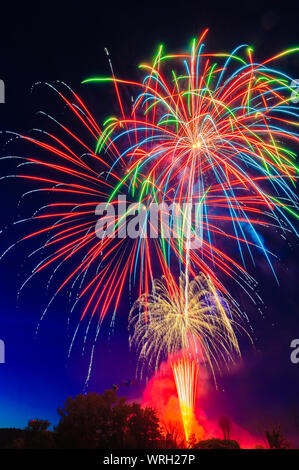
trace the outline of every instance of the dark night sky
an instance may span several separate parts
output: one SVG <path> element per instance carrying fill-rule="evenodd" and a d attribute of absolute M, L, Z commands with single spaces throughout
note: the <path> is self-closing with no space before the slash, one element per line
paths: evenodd
<path fill-rule="evenodd" d="M 70 5 L 52 2 L 26 2 L 22 7 L 12 2 L 1 14 L 0 49 L 0 76 L 6 83 L 6 105 L 0 105 L 0 129 L 27 133 L 40 124 L 36 110 L 56 110 L 55 96 L 47 92 L 30 92 L 31 85 L 37 81 L 62 80 L 70 85 L 85 101 L 95 116 L 101 121 L 110 112 L 106 108 L 112 103 L 100 94 L 96 96 L 94 87 L 82 86 L 80 81 L 95 74 L 109 75 L 109 68 L 103 47 L 109 48 L 116 74 L 126 78 L 136 77 L 136 67 L 143 60 L 148 60 L 159 43 L 164 43 L 169 51 L 185 48 L 191 39 L 208 26 L 210 30 L 206 44 L 210 50 L 232 50 L 237 44 L 246 43 L 254 46 L 257 60 L 298 44 L 298 10 L 280 1 L 280 7 L 260 1 L 232 3 L 223 1 L 220 7 L 213 3 L 199 0 L 195 2 L 149 2 L 142 6 L 138 3 L 87 2 Z M 59 299 L 43 323 L 38 336 L 34 338 L 34 331 L 44 305 L 44 278 L 39 278 L 26 289 L 16 307 L 16 293 L 28 265 L 23 265 L 28 248 L 20 246 L 6 257 L 0 266 L 0 293 L 1 297 L 0 334 L 6 345 L 6 364 L 0 366 L 0 426 L 22 426 L 32 417 L 48 418 L 54 424 L 57 420 L 56 408 L 68 396 L 81 392 L 87 371 L 87 360 L 80 356 L 80 348 L 76 349 L 69 361 L 66 356 L 70 338 L 66 326 L 68 303 Z M 259 291 L 265 302 L 263 319 L 249 306 L 256 339 L 256 353 L 245 347 L 243 366 L 223 379 L 224 392 L 215 392 L 217 401 L 240 425 L 255 427 L 258 416 L 266 422 L 282 422 L 290 434 L 294 433 L 291 408 L 299 405 L 299 366 L 290 363 L 290 341 L 299 336 L 297 297 L 298 275 L 298 241 L 291 237 L 290 245 L 269 234 L 265 240 L 278 253 L 279 259 L 275 266 L 280 283 L 278 287 L 265 263 L 258 259 L 256 266 L 249 270 L 259 281 Z M 123 300 L 119 313 L 114 337 L 108 338 L 108 323 L 104 327 L 96 351 L 95 363 L 88 390 L 101 391 L 124 378 L 133 376 L 135 372 L 135 357 L 128 351 L 126 322 L 129 305 Z M 17 216 L 16 202 L 26 186 L 10 181 L 1 183 L 0 190 L 2 198 L 2 225 L 9 225 Z M 23 234 L 9 229 L 0 239 L 1 252 Z M 299 76 L 298 56 L 281 62 L 285 71 L 295 77 Z M 5 136 L 1 140 L 0 154 L 14 153 L 13 144 L 5 145 L 6 140 Z M 123 392 L 133 397 L 140 397 L 141 384 Z M 3 175 L 11 170 L 11 166 L 1 164 L 0 170 Z"/>

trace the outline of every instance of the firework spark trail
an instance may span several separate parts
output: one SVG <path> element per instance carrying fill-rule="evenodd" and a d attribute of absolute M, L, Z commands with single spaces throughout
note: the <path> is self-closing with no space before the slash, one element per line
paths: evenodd
<path fill-rule="evenodd" d="M 221 372 L 223 362 L 232 362 L 241 355 L 235 330 L 241 327 L 236 320 L 241 314 L 232 310 L 227 300 L 220 296 L 212 282 L 203 272 L 196 279 L 186 281 L 185 274 L 181 274 L 178 290 L 175 284 L 171 286 L 158 280 L 154 281 L 152 295 L 143 296 L 136 301 L 130 313 L 129 322 L 129 327 L 132 331 L 129 344 L 136 346 L 141 362 L 145 361 L 146 365 L 154 365 L 157 371 L 160 362 L 164 359 L 170 358 L 170 363 L 177 391 L 186 441 L 188 442 L 196 423 L 195 412 L 195 403 L 199 366 L 199 362 L 206 362 L 210 365 L 216 384 L 216 377 L 212 366 L 216 366 Z"/>
<path fill-rule="evenodd" d="M 236 241 L 245 268 L 245 258 L 241 245 L 245 244 L 252 258 L 252 244 L 246 236 L 242 223 L 250 226 L 256 236 L 257 244 L 263 252 L 275 276 L 269 255 L 254 226 L 261 223 L 260 216 L 267 216 L 279 226 L 283 227 L 282 220 L 288 222 L 280 207 L 294 214 L 288 206 L 284 206 L 283 199 L 274 199 L 263 183 L 270 182 L 273 189 L 284 194 L 296 206 L 296 197 L 284 183 L 287 176 L 293 184 L 297 169 L 291 160 L 295 154 L 280 146 L 279 138 L 287 138 L 298 142 L 297 134 L 277 126 L 286 122 L 279 116 L 279 106 L 282 113 L 293 115 L 295 109 L 284 109 L 288 101 L 281 93 L 286 84 L 284 75 L 278 72 L 276 76 L 269 76 L 273 71 L 264 64 L 255 64 L 252 59 L 252 49 L 248 48 L 249 63 L 236 55 L 238 47 L 227 59 L 223 67 L 209 63 L 211 58 L 225 56 L 224 54 L 200 54 L 204 33 L 198 42 L 193 41 L 190 55 L 163 56 L 160 48 L 152 66 L 143 65 L 149 73 L 142 85 L 136 83 L 132 85 L 143 88 L 135 103 L 131 119 L 116 120 L 108 125 L 107 132 L 114 143 L 119 139 L 118 127 L 126 126 L 126 131 L 119 135 L 137 135 L 135 144 L 131 142 L 121 155 L 120 159 L 129 158 L 130 166 L 129 175 L 134 174 L 133 184 L 138 173 L 150 164 L 147 181 L 154 181 L 162 190 L 162 201 L 169 189 L 176 185 L 173 199 L 180 202 L 194 203 L 195 180 L 198 180 L 197 202 L 204 198 L 205 208 L 199 225 L 205 229 L 206 239 L 211 240 L 211 233 L 218 236 L 228 232 L 213 225 L 213 220 L 231 221 L 233 233 L 228 236 Z M 133 341 L 139 342 L 141 357 L 150 362 L 154 351 L 158 364 L 163 347 L 170 353 L 178 342 L 182 351 L 195 333 L 191 327 L 188 338 L 186 332 L 189 321 L 189 277 L 193 266 L 203 269 L 192 252 L 190 242 L 192 227 L 191 214 L 187 208 L 186 220 L 187 230 L 186 240 L 179 240 L 179 250 L 185 269 L 183 293 L 180 281 L 180 306 L 178 315 L 172 318 L 170 312 L 176 309 L 173 304 L 173 286 L 162 286 L 154 281 L 152 297 L 146 292 L 137 303 L 139 311 L 137 322 L 131 313 L 131 321 L 135 322 Z M 209 289 L 212 294 L 225 340 L 239 352 L 232 328 L 232 322 L 227 315 L 213 283 L 208 277 Z M 170 60 L 184 59 L 186 73 L 179 76 L 173 71 L 172 84 L 162 72 L 162 60 Z M 228 270 L 217 257 L 217 250 L 200 238 L 201 253 L 228 274 Z M 188 391 L 191 384 L 183 380 L 184 373 L 174 369 L 179 398 Z M 224 78 L 229 62 L 234 60 L 238 61 L 243 65 L 225 80 Z M 218 208 L 227 209 L 226 215 L 207 214 L 210 207 L 215 209 L 215 202 Z M 144 110 L 146 120 L 135 117 L 139 108 Z M 203 57 L 208 57 L 199 75 L 199 63 Z M 184 401 L 180 399 L 182 414 L 187 422 Z M 196 334 L 202 341 L 207 332 L 202 330 Z M 114 84 L 127 83 L 113 77 Z M 160 327 L 165 336 L 161 337 L 157 331 Z M 205 179 L 210 179 L 207 192 Z M 181 329 L 180 333 L 174 332 L 170 328 Z M 278 88 L 270 89 L 273 81 Z M 101 81 L 106 79 L 92 79 L 88 81 Z M 224 353 L 230 355 L 229 347 Z M 117 128 L 116 137 L 112 135 Z M 186 424 L 185 433 L 189 435 Z M 169 330 L 163 327 L 168 324 Z"/>
<path fill-rule="evenodd" d="M 171 361 L 171 366 L 176 386 L 180 407 L 186 442 L 187 444 L 192 432 L 193 424 L 195 420 L 194 412 L 195 410 L 195 401 L 198 376 L 198 364 L 186 356 L 175 361 Z M 187 226 L 185 277 L 185 295 L 184 316 L 187 317 L 189 305 L 189 272 L 191 241 L 191 227 L 192 223 L 191 216 L 191 208 L 190 199 L 192 200 L 192 193 L 191 197 L 188 201 L 186 222 Z M 192 191 L 194 183 L 192 179 L 189 183 Z M 194 335 L 193 331 L 191 334 Z M 195 343 L 194 338 L 193 341 Z"/>
<path fill-rule="evenodd" d="M 129 168 L 122 182 L 130 181 L 131 192 L 136 194 L 138 190 L 136 183 L 142 172 L 147 171 L 145 182 L 149 196 L 163 201 L 173 189 L 172 200 L 181 203 L 201 201 L 204 195 L 204 209 L 201 224 L 205 234 L 201 250 L 202 259 L 195 253 L 189 253 L 189 238 L 178 240 L 178 253 L 186 261 L 185 273 L 188 287 L 188 267 L 192 265 L 206 272 L 208 261 L 231 277 L 228 264 L 224 264 L 225 254 L 219 252 L 211 242 L 212 238 L 227 237 L 236 242 L 243 266 L 245 262 L 244 244 L 252 260 L 254 244 L 262 251 L 273 270 L 270 255 L 257 232 L 258 225 L 275 226 L 296 231 L 286 216 L 286 212 L 296 214 L 292 208 L 297 206 L 297 196 L 286 183 L 288 178 L 292 185 L 296 178 L 297 167 L 293 161 L 295 153 L 280 144 L 281 138 L 298 143 L 298 134 L 290 129 L 296 124 L 297 110 L 290 105 L 291 95 L 287 76 L 278 70 L 271 69 L 269 63 L 296 49 L 289 50 L 260 64 L 253 62 L 251 48 L 238 47 L 230 54 L 204 54 L 202 41 L 207 30 L 197 42 L 193 40 L 190 54 L 165 55 L 161 45 L 152 65 L 144 64 L 140 67 L 149 73 L 141 83 L 111 78 L 91 78 L 84 82 L 99 82 L 112 81 L 115 86 L 130 85 L 140 90 L 129 118 L 124 119 L 110 118 L 99 140 L 99 148 L 104 148 L 130 137 L 130 141 L 120 152 L 119 161 L 128 161 Z M 256 243 L 252 243 L 244 231 L 244 223 L 251 227 Z M 228 222 L 232 225 L 232 233 L 226 228 L 221 230 L 220 225 Z M 272 197 L 270 190 L 282 195 L 277 199 Z M 167 66 L 175 63 L 170 77 Z M 216 59 L 225 61 L 223 65 L 211 62 Z M 246 53 L 244 58 L 240 53 L 242 48 Z M 162 243 L 163 254 L 166 259 L 165 249 Z"/>
<path fill-rule="evenodd" d="M 215 379 L 214 369 L 221 371 L 223 364 L 229 365 L 240 353 L 236 331 L 243 330 L 241 314 L 232 303 L 219 294 L 210 278 L 203 273 L 190 281 L 188 287 L 188 308 L 186 312 L 185 287 L 185 277 L 182 272 L 178 287 L 173 279 L 171 284 L 165 280 L 154 280 L 152 294 L 142 295 L 134 304 L 129 315 L 130 345 L 136 346 L 139 357 L 141 375 L 145 365 L 152 367 L 157 370 L 161 361 L 181 351 L 193 353 L 197 351 L 199 361 L 204 361 L 208 363 Z"/>
<path fill-rule="evenodd" d="M 177 390 L 185 436 L 186 442 L 188 443 L 190 436 L 191 438 L 194 423 L 196 419 L 194 414 L 195 408 L 195 404 L 198 376 L 198 366 L 197 362 L 185 356 L 171 361 L 171 366 Z"/>
<path fill-rule="evenodd" d="M 55 128 L 57 134 L 35 129 L 33 137 L 15 134 L 35 150 L 29 157 L 4 157 L 15 159 L 18 163 L 16 172 L 3 178 L 24 178 L 33 186 L 21 199 L 38 196 L 38 206 L 43 195 L 47 202 L 21 223 L 32 222 L 41 226 L 22 238 L 23 242 L 35 239 L 41 246 L 42 257 L 28 276 L 30 280 L 45 270 L 50 270 L 51 284 L 63 270 L 63 277 L 43 314 L 43 319 L 58 294 L 70 288 L 71 313 L 75 307 L 81 309 L 80 322 L 87 324 L 86 332 L 91 331 L 90 322 L 94 318 L 97 332 L 108 312 L 116 312 L 128 280 L 145 300 L 150 293 L 153 280 L 162 274 L 174 293 L 173 274 L 178 269 L 185 273 L 185 310 L 190 311 L 188 290 L 199 272 L 203 272 L 221 294 L 228 296 L 224 283 L 220 281 L 220 275 L 233 280 L 255 300 L 254 281 L 247 271 L 248 257 L 254 264 L 254 255 L 262 253 L 272 268 L 271 256 L 258 232 L 260 227 L 279 228 L 283 236 L 288 230 L 297 233 L 290 217 L 297 217 L 297 198 L 294 189 L 298 171 L 292 147 L 298 143 L 298 109 L 291 104 L 291 78 L 271 65 L 280 58 L 299 49 L 290 49 L 260 63 L 254 61 L 252 48 L 240 46 L 231 53 L 205 53 L 203 41 L 206 30 L 185 54 L 166 54 L 161 45 L 151 64 L 140 65 L 145 78 L 139 82 L 118 79 L 111 67 L 111 61 L 107 50 L 112 78 L 90 78 L 84 82 L 110 82 L 114 87 L 120 111 L 118 117 L 110 116 L 100 126 L 80 97 L 64 84 L 48 85 L 53 90 L 76 121 L 76 132 L 51 116 L 44 114 Z M 99 202 L 115 204 L 122 193 L 128 197 L 128 201 L 145 206 L 147 214 L 152 203 L 199 204 L 201 208 L 198 233 L 195 215 L 187 216 L 187 234 L 191 233 L 199 243 L 199 249 L 190 248 L 190 239 L 182 229 L 176 238 L 174 225 L 166 237 L 161 236 L 162 226 L 157 238 L 118 239 L 116 234 L 124 219 L 117 216 L 111 232 L 116 235 L 99 242 L 95 232 L 96 222 L 95 211 Z M 133 104 L 121 101 L 124 86 L 135 99 Z M 233 258 L 219 247 L 228 245 L 237 249 Z M 246 232 L 245 225 L 254 236 L 254 241 Z M 225 314 L 216 321 L 225 323 Z M 43 157 L 35 157 L 38 148 Z M 8 246 L 2 256 L 11 250 Z M 146 223 L 152 224 L 147 215 Z"/>

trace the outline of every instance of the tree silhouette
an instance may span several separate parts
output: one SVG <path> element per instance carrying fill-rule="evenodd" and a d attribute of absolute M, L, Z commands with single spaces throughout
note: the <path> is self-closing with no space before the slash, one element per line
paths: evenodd
<path fill-rule="evenodd" d="M 265 433 L 266 440 L 268 445 L 270 449 L 286 449 L 290 447 L 290 443 L 287 440 L 282 434 L 280 425 L 276 426 L 272 425 L 270 430 L 266 430 Z"/>
<path fill-rule="evenodd" d="M 54 444 L 53 432 L 49 431 L 48 428 L 50 426 L 50 422 L 47 420 L 37 419 L 33 419 L 28 422 L 26 429 L 25 427 L 24 440 L 24 447 L 30 449 L 39 449 L 39 448 L 43 449 L 52 448 Z M 19 440 L 18 444 L 21 445 L 21 443 Z"/>
<path fill-rule="evenodd" d="M 230 437 L 231 427 L 231 423 L 230 419 L 226 416 L 223 416 L 219 418 L 219 426 L 223 434 L 223 438 L 224 440 L 228 440 Z"/>
<path fill-rule="evenodd" d="M 184 436 L 183 436 L 180 428 L 181 428 L 180 424 L 176 422 L 172 422 L 167 424 L 164 423 L 162 427 L 162 434 L 163 436 L 161 442 L 161 448 L 164 449 L 183 449 L 185 446 L 185 440 Z"/>
<path fill-rule="evenodd" d="M 127 422 L 125 427 L 127 444 L 133 444 L 133 448 L 154 448 L 161 438 L 161 434 L 159 422 L 155 410 L 149 407 L 143 408 L 137 403 L 133 403 L 132 405 L 129 405 Z"/>
<path fill-rule="evenodd" d="M 40 433 L 47 430 L 50 425 L 50 422 L 47 420 L 37 419 L 33 419 L 28 421 L 28 424 L 25 430 L 33 433 Z"/>
<path fill-rule="evenodd" d="M 138 404 L 134 403 L 130 404 L 126 403 L 126 398 L 119 398 L 115 390 L 107 390 L 102 394 L 98 394 L 93 392 L 86 395 L 80 394 L 74 398 L 68 397 L 63 408 L 59 408 L 58 412 L 61 418 L 59 424 L 55 429 L 58 447 L 66 448 L 120 448 L 154 448 L 161 438 L 159 423 L 158 419 L 154 410 L 150 408 L 143 408 Z"/>

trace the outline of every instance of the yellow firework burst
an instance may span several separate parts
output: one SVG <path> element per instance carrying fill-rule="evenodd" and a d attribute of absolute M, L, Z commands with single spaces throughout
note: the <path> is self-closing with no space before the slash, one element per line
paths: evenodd
<path fill-rule="evenodd" d="M 233 362 L 235 357 L 240 357 L 240 350 L 235 330 L 242 328 L 240 324 L 241 315 L 236 307 L 232 307 L 232 303 L 223 297 L 215 287 L 210 277 L 202 273 L 192 280 L 186 280 L 185 274 L 181 274 L 178 285 L 166 283 L 165 278 L 154 281 L 151 294 L 142 295 L 134 304 L 129 315 L 130 345 L 135 346 L 139 354 L 141 369 L 141 373 L 145 364 L 156 369 L 162 360 L 180 351 L 190 351 L 200 357 L 209 364 L 213 373 L 216 365 L 220 371 L 220 364 Z"/>

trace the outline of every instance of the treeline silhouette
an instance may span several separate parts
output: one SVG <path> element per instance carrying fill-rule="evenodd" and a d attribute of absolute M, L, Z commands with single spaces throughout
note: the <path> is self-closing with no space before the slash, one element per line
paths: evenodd
<path fill-rule="evenodd" d="M 67 398 L 62 408 L 57 408 L 60 419 L 58 424 L 53 430 L 49 430 L 50 425 L 49 421 L 40 419 L 31 419 L 25 429 L 7 428 L 0 429 L 0 448 L 21 449 L 126 449 L 178 449 L 187 447 L 197 449 L 241 449 L 238 441 L 230 439 L 231 429 L 230 418 L 224 417 L 219 418 L 219 426 L 223 435 L 223 439 L 215 438 L 197 442 L 194 435 L 187 444 L 175 427 L 166 428 L 161 425 L 154 408 L 142 407 L 137 403 L 127 403 L 126 398 L 118 396 L 115 390 L 107 390 L 102 394 L 94 393 L 82 394 Z M 289 443 L 282 433 L 280 426 L 273 426 L 265 432 L 265 448 L 279 449 L 291 447 Z"/>

